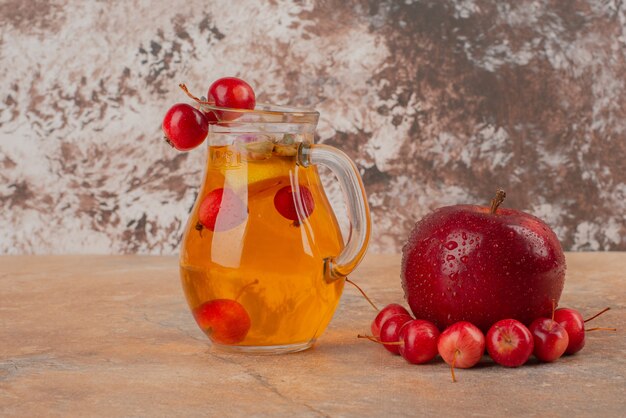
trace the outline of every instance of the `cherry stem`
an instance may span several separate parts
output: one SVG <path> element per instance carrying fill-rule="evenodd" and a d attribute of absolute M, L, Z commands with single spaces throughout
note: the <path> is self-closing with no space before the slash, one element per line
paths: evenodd
<path fill-rule="evenodd" d="M 452 380 L 453 383 L 456 383 L 457 381 L 455 375 L 454 369 L 456 358 L 456 351 L 452 361 L 450 365 Z"/>
<path fill-rule="evenodd" d="M 556 307 L 557 306 L 556 303 L 555 299 L 552 299 L 552 315 L 551 319 L 553 323 L 554 322 L 554 318 Z"/>
<path fill-rule="evenodd" d="M 597 327 L 592 328 L 586 329 L 585 328 L 585 332 L 598 331 L 602 330 L 603 331 L 617 331 L 617 329 L 615 328 Z"/>
<path fill-rule="evenodd" d="M 246 289 L 251 286 L 259 283 L 258 279 L 255 279 L 255 280 L 247 284 L 241 288 L 235 299 L 235 301 L 238 301 L 243 294 Z"/>
<path fill-rule="evenodd" d="M 590 321 L 596 318 L 606 312 L 610 310 L 612 308 L 608 307 L 589 318 L 584 320 L 585 323 Z"/>
<path fill-rule="evenodd" d="M 497 189 L 495 197 L 491 201 L 490 213 L 495 215 L 498 208 L 503 202 L 506 196 L 506 194 L 504 190 L 500 189 Z"/>
<path fill-rule="evenodd" d="M 186 95 L 195 101 L 200 104 L 215 106 L 215 102 L 204 101 L 195 96 L 191 93 L 189 91 L 187 87 L 184 83 L 180 83 L 179 86 L 185 93 Z"/>
<path fill-rule="evenodd" d="M 400 342 L 384 342 L 372 336 L 359 334 L 358 333 L 357 338 L 362 339 L 367 339 L 373 342 L 374 342 L 385 345 L 401 345 L 404 343 Z"/>
<path fill-rule="evenodd" d="M 377 311 L 379 311 L 379 309 L 378 308 L 366 294 L 357 284 L 348 278 L 346 276 L 345 281 L 349 283 L 358 289 L 359 291 L 372 307 Z"/>

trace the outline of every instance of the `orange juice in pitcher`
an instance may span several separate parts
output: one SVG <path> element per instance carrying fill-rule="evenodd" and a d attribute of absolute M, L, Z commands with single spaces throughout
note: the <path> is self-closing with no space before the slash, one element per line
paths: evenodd
<path fill-rule="evenodd" d="M 239 113 L 228 120 L 209 126 L 208 155 L 202 187 L 188 221 L 183 240 L 180 259 L 181 278 L 186 298 L 198 324 L 216 346 L 237 351 L 271 353 L 299 351 L 310 347 L 327 326 L 337 306 L 347 274 L 355 268 L 364 254 L 369 236 L 369 212 L 361 179 L 354 165 L 345 154 L 333 147 L 313 144 L 313 134 L 319 116 L 318 112 L 258 104 L 255 110 L 231 110 Z M 317 169 L 317 165 L 326 165 L 337 176 L 346 197 L 351 224 L 350 238 L 344 243 L 336 218 L 325 194 Z"/>

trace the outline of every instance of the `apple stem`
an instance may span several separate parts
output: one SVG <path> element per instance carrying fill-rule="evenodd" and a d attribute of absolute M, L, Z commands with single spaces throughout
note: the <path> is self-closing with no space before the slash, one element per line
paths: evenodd
<path fill-rule="evenodd" d="M 590 321 L 596 318 L 606 312 L 610 310 L 612 308 L 608 307 L 589 318 L 584 320 L 585 323 Z"/>
<path fill-rule="evenodd" d="M 617 329 L 615 328 L 597 327 L 593 328 L 585 329 L 585 332 L 598 331 L 602 330 L 605 331 L 617 331 Z"/>
<path fill-rule="evenodd" d="M 200 238 L 203 238 L 202 233 L 202 232 L 204 228 L 202 224 L 198 221 L 195 226 L 195 231 L 196 229 L 199 233 Z"/>
<path fill-rule="evenodd" d="M 184 83 L 180 83 L 179 86 L 185 93 L 186 95 L 195 101 L 200 104 L 210 105 L 215 106 L 215 103 L 213 102 L 208 101 L 204 101 L 190 93 L 187 87 Z"/>
<path fill-rule="evenodd" d="M 373 342 L 374 342 L 385 345 L 401 345 L 404 343 L 400 342 L 384 342 L 372 336 L 359 334 L 358 333 L 357 338 L 362 339 L 367 339 Z"/>
<path fill-rule="evenodd" d="M 163 138 L 170 147 L 174 148 L 174 146 L 170 139 L 166 136 L 163 137 Z"/>
<path fill-rule="evenodd" d="M 455 375 L 454 369 L 456 358 L 456 350 L 452 361 L 450 365 L 452 380 L 453 383 L 456 383 L 457 381 Z"/>
<path fill-rule="evenodd" d="M 506 194 L 504 190 L 500 189 L 497 189 L 495 197 L 491 201 L 490 213 L 493 214 L 491 215 L 496 214 L 496 212 L 498 208 L 503 202 L 506 196 Z"/>
<path fill-rule="evenodd" d="M 246 289 L 251 286 L 259 283 L 258 279 L 255 279 L 255 280 L 247 284 L 241 288 L 235 299 L 235 301 L 238 301 L 243 294 Z"/>
<path fill-rule="evenodd" d="M 349 283 L 358 289 L 358 290 L 368 302 L 374 309 L 374 310 L 379 311 L 378 307 L 377 307 L 362 289 L 354 282 L 348 278 L 346 276 L 345 281 Z"/>

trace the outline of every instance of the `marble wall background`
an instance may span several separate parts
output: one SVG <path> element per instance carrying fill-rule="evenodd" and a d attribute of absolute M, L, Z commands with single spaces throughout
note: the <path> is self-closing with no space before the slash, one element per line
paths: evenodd
<path fill-rule="evenodd" d="M 403 1 L 239 1 L 173 0 L 163 1 L 1 0 L 0 11 L 0 253 L 176 253 L 184 221 L 198 187 L 205 152 L 176 153 L 161 141 L 160 120 L 170 104 L 184 99 L 176 85 L 183 80 L 195 91 L 204 91 L 214 78 L 235 74 L 251 82 L 262 101 L 315 107 L 322 113 L 319 141 L 343 148 L 362 169 L 374 220 L 372 251 L 397 252 L 415 221 L 435 207 L 458 203 L 487 203 L 497 185 L 508 189 L 507 205 L 529 211 L 549 222 L 568 250 L 626 250 L 626 5 L 620 0 L 525 1 L 465 0 Z M 331 199 L 340 201 L 339 191 L 332 188 Z"/>

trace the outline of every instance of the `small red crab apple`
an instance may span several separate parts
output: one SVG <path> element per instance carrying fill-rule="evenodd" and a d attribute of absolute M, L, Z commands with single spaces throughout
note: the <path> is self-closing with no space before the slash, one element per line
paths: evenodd
<path fill-rule="evenodd" d="M 585 323 L 590 321 L 601 315 L 611 309 L 607 307 L 590 318 L 584 320 L 579 311 L 569 308 L 560 308 L 555 310 L 554 315 L 554 320 L 564 327 L 568 335 L 569 342 L 565 351 L 565 354 L 571 355 L 581 350 L 585 344 L 585 335 L 586 331 L 601 330 L 615 331 L 615 328 L 597 328 L 585 329 Z"/>
<path fill-rule="evenodd" d="M 251 320 L 248 313 L 242 304 L 238 301 L 248 288 L 259 283 L 256 279 L 242 287 L 235 299 L 216 299 L 205 302 L 193 310 L 194 317 L 200 328 L 216 343 L 228 345 L 236 344 L 244 340 L 251 327 Z"/>
<path fill-rule="evenodd" d="M 513 319 L 504 319 L 495 323 L 489 330 L 486 337 L 486 344 L 488 353 L 495 362 L 506 367 L 517 367 L 523 365 L 528 359 L 533 351 L 534 344 L 533 337 L 528 328 L 518 321 Z"/>
<path fill-rule="evenodd" d="M 399 345 L 393 343 L 398 343 L 400 340 L 399 335 L 402 328 L 408 322 L 414 320 L 411 316 L 403 314 L 399 314 L 391 317 L 381 326 L 380 333 L 380 342 L 385 343 L 391 343 L 393 344 L 384 344 L 385 349 L 394 354 L 400 354 L 399 349 Z"/>
<path fill-rule="evenodd" d="M 433 359 L 437 354 L 437 343 L 439 335 L 439 331 L 433 323 L 423 320 L 414 320 L 410 316 L 402 314 L 397 314 L 391 318 L 382 325 L 380 338 L 364 335 L 358 335 L 357 338 L 365 338 L 369 340 L 383 345 L 389 351 L 395 354 L 399 354 L 408 362 L 414 364 L 423 364 Z"/>
<path fill-rule="evenodd" d="M 199 221 L 195 228 L 201 231 L 204 227 L 212 231 L 222 232 L 233 228 L 245 221 L 248 215 L 248 210 L 245 204 L 235 193 L 232 189 L 226 188 L 220 188 L 210 191 L 200 205 L 198 213 Z"/>
<path fill-rule="evenodd" d="M 534 348 L 533 353 L 538 359 L 544 362 L 551 362 L 561 357 L 564 353 L 569 343 L 569 337 L 564 327 L 552 319 L 548 318 L 538 318 L 530 325 L 529 329 L 534 339 Z"/>
<path fill-rule="evenodd" d="M 483 356 L 485 349 L 485 338 L 482 332 L 474 325 L 466 321 L 460 321 L 450 326 L 440 335 L 438 345 L 438 352 L 446 363 L 450 365 L 453 382 L 456 382 L 454 371 L 454 367 L 463 368 L 470 368 L 477 364 Z"/>
<path fill-rule="evenodd" d="M 555 310 L 554 315 L 554 320 L 562 326 L 566 331 L 568 335 L 568 344 L 565 351 L 566 354 L 573 354 L 581 350 L 585 344 L 585 336 L 584 321 L 582 315 L 577 310 L 566 308 L 560 308 Z"/>
<path fill-rule="evenodd" d="M 433 323 L 423 320 L 412 320 L 404 324 L 400 330 L 399 339 L 402 343 L 399 347 L 399 354 L 410 363 L 415 364 L 422 364 L 430 361 L 435 358 L 438 352 L 437 344 L 440 333 L 438 329 Z"/>
<path fill-rule="evenodd" d="M 278 191 L 274 197 L 274 205 L 277 211 L 284 217 L 292 221 L 294 226 L 300 226 L 300 220 L 307 218 L 311 215 L 315 207 L 315 203 L 311 191 L 305 186 L 301 185 L 297 188 L 299 191 L 299 200 L 296 190 L 290 186 L 286 186 L 278 190 Z"/>
<path fill-rule="evenodd" d="M 373 336 L 377 338 L 380 337 L 380 331 L 381 327 L 386 321 L 386 320 L 395 315 L 402 314 L 410 316 L 410 314 L 405 308 L 398 304 L 393 303 L 386 306 L 381 310 L 379 312 L 373 321 L 371 325 L 371 331 Z"/>
<path fill-rule="evenodd" d="M 206 115 L 188 104 L 178 103 L 171 107 L 166 114 L 162 123 L 162 129 L 168 143 L 175 148 L 181 151 L 188 151 L 198 146 L 204 141 L 208 134 L 208 126 L 209 122 Z"/>
<path fill-rule="evenodd" d="M 217 299 L 206 302 L 193 311 L 194 318 L 202 330 L 216 343 L 229 345 L 238 343 L 245 339 L 251 325 L 251 321 L 249 315 L 243 306 L 235 300 L 227 299 Z"/>
<path fill-rule="evenodd" d="M 252 88 L 247 82 L 235 77 L 225 77 L 217 80 L 212 83 L 208 91 L 207 97 L 209 102 L 213 102 L 218 107 L 237 109 L 246 109 L 251 110 L 255 108 L 256 103 L 255 94 Z M 217 115 L 220 120 L 233 120 L 240 116 L 238 112 L 222 112 L 216 111 Z"/>

